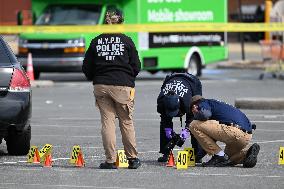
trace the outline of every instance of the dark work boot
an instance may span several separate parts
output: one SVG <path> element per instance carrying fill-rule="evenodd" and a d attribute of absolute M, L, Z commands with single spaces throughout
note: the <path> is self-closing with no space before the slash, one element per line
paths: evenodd
<path fill-rule="evenodd" d="M 116 167 L 115 163 L 111 163 L 103 162 L 105 163 L 101 163 L 99 167 L 101 169 L 117 169 L 117 165 Z"/>
<path fill-rule="evenodd" d="M 230 166 L 230 162 L 231 163 L 228 156 L 226 154 L 223 156 L 214 155 L 208 162 L 202 164 L 203 167 L 221 167 Z"/>
<path fill-rule="evenodd" d="M 158 162 L 167 162 L 169 157 L 169 154 L 162 154 L 164 155 L 158 158 Z"/>
<path fill-rule="evenodd" d="M 259 152 L 260 148 L 260 146 L 258 144 L 254 143 L 248 150 L 245 158 L 243 162 L 243 167 L 247 168 L 251 168 L 255 166 L 257 162 L 257 156 Z"/>
<path fill-rule="evenodd" d="M 141 166 L 141 163 L 139 159 L 137 158 L 129 158 L 128 161 L 128 165 L 129 163 L 128 169 L 136 169 Z"/>

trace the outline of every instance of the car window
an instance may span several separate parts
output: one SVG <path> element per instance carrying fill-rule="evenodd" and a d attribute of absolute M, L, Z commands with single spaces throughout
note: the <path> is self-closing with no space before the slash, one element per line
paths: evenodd
<path fill-rule="evenodd" d="M 9 65 L 14 64 L 18 62 L 15 56 L 12 51 L 8 45 L 0 35 L 0 64 L 1 66 L 5 65 Z"/>
<path fill-rule="evenodd" d="M 11 65 L 11 63 L 9 57 L 7 53 L 6 48 L 4 48 L 4 45 L 2 40 L 0 38 L 0 65 Z"/>

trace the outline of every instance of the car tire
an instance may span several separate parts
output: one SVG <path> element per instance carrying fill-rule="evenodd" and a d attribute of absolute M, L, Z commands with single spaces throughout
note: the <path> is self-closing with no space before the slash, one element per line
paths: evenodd
<path fill-rule="evenodd" d="M 7 150 L 10 155 L 27 155 L 30 148 L 31 133 L 31 129 L 30 125 L 29 125 L 27 130 L 24 131 L 19 133 L 14 130 L 9 131 L 9 132 L 6 143 L 7 143 Z"/>
<path fill-rule="evenodd" d="M 199 58 L 195 55 L 193 55 L 190 60 L 188 67 L 186 71 L 187 72 L 191 74 L 199 77 L 199 75 L 200 77 L 202 73 L 201 71 L 202 67 L 201 69 L 201 63 Z"/>
<path fill-rule="evenodd" d="M 40 71 L 34 71 L 34 77 L 37 81 L 40 77 Z"/>

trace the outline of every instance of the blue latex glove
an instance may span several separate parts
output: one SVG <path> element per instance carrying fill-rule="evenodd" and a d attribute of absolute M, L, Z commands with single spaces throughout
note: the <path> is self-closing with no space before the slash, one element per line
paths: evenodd
<path fill-rule="evenodd" d="M 165 130 L 164 128 L 167 139 L 171 139 L 172 138 L 172 134 L 173 130 L 170 128 L 165 128 Z"/>
<path fill-rule="evenodd" d="M 190 133 L 188 130 L 188 129 L 185 128 L 184 130 L 183 128 L 180 134 L 180 137 L 184 139 L 182 140 L 186 140 L 188 137 L 189 139 Z"/>

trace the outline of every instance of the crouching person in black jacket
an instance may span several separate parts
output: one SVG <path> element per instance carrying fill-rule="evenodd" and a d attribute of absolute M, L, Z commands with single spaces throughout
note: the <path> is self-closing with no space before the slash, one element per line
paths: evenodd
<path fill-rule="evenodd" d="M 157 99 L 157 110 L 160 114 L 161 119 L 160 124 L 160 153 L 162 153 L 162 156 L 158 158 L 158 162 L 167 162 L 169 154 L 169 149 L 166 149 L 167 145 L 172 139 L 175 135 L 176 136 L 173 130 L 173 123 L 172 121 L 173 117 L 180 117 L 181 123 L 182 125 L 182 117 L 185 113 L 186 115 L 185 127 L 182 131 L 179 136 L 183 137 L 177 145 L 181 146 L 185 140 L 189 137 L 189 125 L 192 121 L 193 115 L 190 110 L 191 98 L 195 95 L 202 95 L 202 87 L 201 83 L 198 78 L 193 75 L 186 73 L 174 73 L 167 76 L 164 81 L 159 95 Z M 204 155 L 206 155 L 205 151 L 198 144 L 196 139 L 191 134 L 191 142 L 192 146 L 195 150 L 196 162 L 200 162 Z"/>

